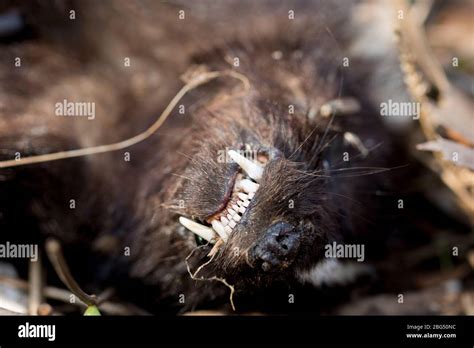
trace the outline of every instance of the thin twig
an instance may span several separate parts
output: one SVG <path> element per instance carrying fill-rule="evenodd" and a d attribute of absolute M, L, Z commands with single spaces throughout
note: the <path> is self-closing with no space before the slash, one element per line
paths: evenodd
<path fill-rule="evenodd" d="M 105 313 L 114 315 L 150 315 L 150 313 L 134 305 L 128 303 L 124 304 L 108 301 L 100 302 L 103 295 L 98 295 L 98 301 L 100 304 L 100 310 Z M 71 304 L 70 300 L 71 292 L 60 288 L 49 286 L 44 286 L 44 296 L 49 299 L 59 301 L 81 307 L 87 307 L 87 304 L 79 299 L 75 302 Z M 4 276 L 0 276 L 0 283 L 26 291 L 29 286 L 28 282 L 20 279 Z"/>
<path fill-rule="evenodd" d="M 88 305 L 97 305 L 97 299 L 95 295 L 89 295 L 84 292 L 77 283 L 70 272 L 69 268 L 64 258 L 61 247 L 58 241 L 54 239 L 48 239 L 46 242 L 46 250 L 49 258 L 55 270 L 59 277 L 72 293 L 78 297 L 82 301 Z"/>
<path fill-rule="evenodd" d="M 23 313 L 18 312 L 14 311 L 10 311 L 12 310 L 6 308 L 0 307 L 0 316 L 20 316 L 25 314 Z"/>
<path fill-rule="evenodd" d="M 208 261 L 198 267 L 198 268 L 194 273 L 192 272 L 188 261 L 199 247 L 192 250 L 190 254 L 186 257 L 185 261 L 188 273 L 193 280 L 200 281 L 216 281 L 220 282 L 230 289 L 230 293 L 229 298 L 232 309 L 236 311 L 234 303 L 233 298 L 235 290 L 234 286 L 228 283 L 226 279 L 215 276 L 210 277 L 206 278 L 202 276 L 197 278 L 197 275 L 203 268 L 211 263 L 216 255 L 216 252 L 213 253 Z"/>
<path fill-rule="evenodd" d="M 36 261 L 30 261 L 29 266 L 29 286 L 28 309 L 28 313 L 31 315 L 38 315 L 38 309 L 43 301 L 43 276 L 41 258 L 40 253 Z"/>
<path fill-rule="evenodd" d="M 36 163 L 50 162 L 63 159 L 79 157 L 121 150 L 141 142 L 145 140 L 152 135 L 161 127 L 177 104 L 189 91 L 194 89 L 217 78 L 224 76 L 232 77 L 239 80 L 243 83 L 245 92 L 250 89 L 250 84 L 248 78 L 241 74 L 230 70 L 224 71 L 216 71 L 201 74 L 182 87 L 158 118 L 149 128 L 135 136 L 119 142 L 110 144 L 72 150 L 32 156 L 19 159 L 0 161 L 0 168 L 4 168 L 13 167 Z"/>

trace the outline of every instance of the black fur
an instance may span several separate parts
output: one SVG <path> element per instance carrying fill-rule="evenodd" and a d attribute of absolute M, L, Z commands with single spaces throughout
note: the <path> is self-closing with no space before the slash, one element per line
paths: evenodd
<path fill-rule="evenodd" d="M 203 222 L 218 209 L 232 184 L 237 164 L 218 162 L 219 155 L 225 149 L 238 149 L 247 144 L 270 159 L 252 206 L 229 240 L 199 276 L 224 278 L 236 289 L 236 304 L 244 309 L 251 293 L 278 294 L 278 290 L 299 287 L 296 272 L 312 267 L 323 258 L 324 244 L 334 241 L 370 242 L 380 223 L 377 212 L 382 203 L 375 193 L 390 185 L 389 174 L 364 175 L 393 165 L 388 154 L 393 152 L 393 145 L 369 97 L 368 68 L 343 68 L 342 59 L 348 55 L 352 36 L 348 25 L 354 3 L 317 1 L 276 2 L 195 2 L 173 3 L 113 1 L 97 2 L 81 1 L 58 7 L 42 2 L 23 6 L 25 16 L 38 35 L 36 39 L 2 47 L 0 73 L 6 102 L 0 112 L 0 145 L 3 159 L 10 159 L 17 150 L 24 156 L 119 141 L 148 127 L 182 84 L 178 78 L 192 66 L 204 66 L 209 70 L 234 69 L 250 79 L 251 90 L 243 96 L 233 96 L 242 87 L 232 79 L 221 79 L 189 93 L 181 103 L 186 106 L 185 116 L 176 112 L 152 138 L 127 150 L 132 160 L 126 163 L 123 152 L 1 170 L 2 223 L 8 232 L 2 238 L 28 239 L 31 235 L 56 236 L 66 245 L 68 259 L 81 284 L 95 292 L 110 284 L 120 290 L 121 294 L 152 311 L 173 311 L 229 304 L 229 290 L 219 281 L 193 281 L 187 271 L 186 257 L 192 270 L 209 260 L 207 254 L 213 246 L 198 246 L 193 235 L 177 223 L 179 214 Z M 260 247 L 279 223 L 291 230 L 292 252 L 275 270 L 263 269 Z M 63 99 L 95 101 L 98 115 L 95 121 L 57 119 L 52 115 L 53 105 Z M 316 113 L 325 102 L 342 97 L 356 98 L 362 108 L 353 114 L 327 119 Z M 372 150 L 366 158 L 342 137 L 347 130 L 356 134 Z M 76 21 L 63 20 L 71 7 L 77 10 Z M 11 63 L 14 57 L 22 56 L 23 68 L 15 69 Z M 123 68 L 123 58 L 131 56 L 131 68 Z M 178 20 L 178 10 L 185 9 L 186 20 Z M 76 199 L 76 210 L 69 209 L 69 199 Z M 288 10 L 295 10 L 295 20 L 288 20 Z M 181 293 L 187 298 L 184 305 L 177 302 Z M 343 162 L 344 153 L 349 152 L 351 162 Z M 239 57 L 239 67 L 232 67 L 234 57 Z M 130 247 L 130 256 L 123 254 Z"/>

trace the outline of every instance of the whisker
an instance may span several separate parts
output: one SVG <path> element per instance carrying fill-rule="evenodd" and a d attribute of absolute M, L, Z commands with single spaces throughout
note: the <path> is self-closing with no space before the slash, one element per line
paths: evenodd
<path fill-rule="evenodd" d="M 180 151 L 176 151 L 176 153 L 187 158 L 191 161 L 193 161 L 193 157 L 187 154 Z"/>
<path fill-rule="evenodd" d="M 384 143 L 382 142 L 379 143 L 368 149 L 368 153 L 367 155 L 374 150 L 379 147 Z M 338 162 L 333 164 L 332 167 L 335 167 L 341 164 L 347 163 L 345 161 L 341 160 Z M 360 157 L 364 155 L 361 153 L 358 154 L 350 157 L 353 159 L 351 160 L 356 159 Z"/>
<path fill-rule="evenodd" d="M 190 178 L 179 174 L 173 173 L 170 174 L 174 176 L 175 176 L 188 180 L 192 182 L 196 182 L 194 180 Z"/>
<path fill-rule="evenodd" d="M 325 194 L 330 194 L 342 197 L 347 199 L 358 204 L 363 205 L 363 203 L 362 202 L 345 195 L 333 192 L 320 192 L 318 193 Z"/>
<path fill-rule="evenodd" d="M 323 150 L 327 147 L 337 138 L 338 134 L 336 134 L 322 146 L 320 150 L 318 150 L 319 146 L 318 147 L 313 153 L 313 156 L 310 158 L 309 163 L 314 163 L 317 158 Z"/>
<path fill-rule="evenodd" d="M 367 172 L 357 173 L 353 173 L 355 174 L 345 176 L 343 175 L 339 175 L 336 177 L 350 177 L 375 174 L 402 168 L 406 167 L 410 164 L 407 164 L 403 165 L 387 168 L 385 167 L 362 167 L 346 168 L 342 168 L 330 170 L 327 171 L 334 172 L 339 172 L 355 170 L 368 170 Z"/>
<path fill-rule="evenodd" d="M 293 156 L 297 153 L 308 140 L 313 134 L 319 126 L 319 124 L 317 124 L 311 131 L 301 144 L 299 145 L 297 149 L 293 151 L 293 153 L 287 158 L 290 160 L 291 160 Z"/>
<path fill-rule="evenodd" d="M 315 152 L 317 154 L 321 152 L 321 148 L 322 148 L 328 144 L 326 142 L 325 144 L 326 137 L 333 122 L 335 118 L 335 114 L 333 114 L 330 119 L 322 136 L 318 146 Z"/>

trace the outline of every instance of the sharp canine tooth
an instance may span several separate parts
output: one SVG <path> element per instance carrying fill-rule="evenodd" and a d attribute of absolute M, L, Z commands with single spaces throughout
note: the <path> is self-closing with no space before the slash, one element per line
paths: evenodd
<path fill-rule="evenodd" d="M 228 240 L 227 239 L 227 234 L 224 227 L 220 222 L 216 220 L 212 220 L 212 222 L 211 223 L 213 228 L 224 241 Z"/>
<path fill-rule="evenodd" d="M 262 178 L 263 172 L 263 168 L 244 157 L 237 152 L 233 150 L 229 150 L 228 153 L 231 158 L 247 173 L 247 175 L 253 179 L 258 182 Z"/>
<path fill-rule="evenodd" d="M 239 184 L 245 192 L 250 193 L 255 192 L 258 190 L 259 186 L 259 184 L 257 184 L 247 179 L 242 179 Z"/>
<path fill-rule="evenodd" d="M 209 242 L 211 242 L 215 239 L 215 235 L 214 231 L 210 228 L 195 222 L 191 220 L 184 217 L 179 217 L 179 221 L 181 224 L 192 232 L 201 237 Z"/>

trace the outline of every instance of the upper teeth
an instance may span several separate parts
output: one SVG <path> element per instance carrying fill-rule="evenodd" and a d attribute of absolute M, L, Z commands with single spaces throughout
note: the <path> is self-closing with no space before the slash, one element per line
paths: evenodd
<path fill-rule="evenodd" d="M 241 200 L 246 200 L 248 199 L 248 195 L 245 194 L 240 192 L 239 191 L 238 196 Z"/>
<path fill-rule="evenodd" d="M 220 213 L 210 221 L 212 228 L 203 225 L 183 217 L 179 218 L 180 223 L 197 235 L 214 244 L 219 236 L 225 243 L 245 212 L 259 187 L 259 184 L 251 180 L 242 178 L 242 174 L 238 174 L 234 188 L 234 192 L 225 210 Z M 257 182 L 261 180 L 263 173 L 263 168 L 249 160 L 235 151 L 231 150 L 227 153 L 242 169 L 249 177 Z"/>
<path fill-rule="evenodd" d="M 250 193 L 255 193 L 257 190 L 259 186 L 259 184 L 257 184 L 247 179 L 244 179 L 239 182 L 239 185 L 245 192 Z"/>
<path fill-rule="evenodd" d="M 231 158 L 244 170 L 249 177 L 258 182 L 261 180 L 263 173 L 263 168 L 260 166 L 249 160 L 237 152 L 233 150 L 229 150 L 228 153 Z"/>

